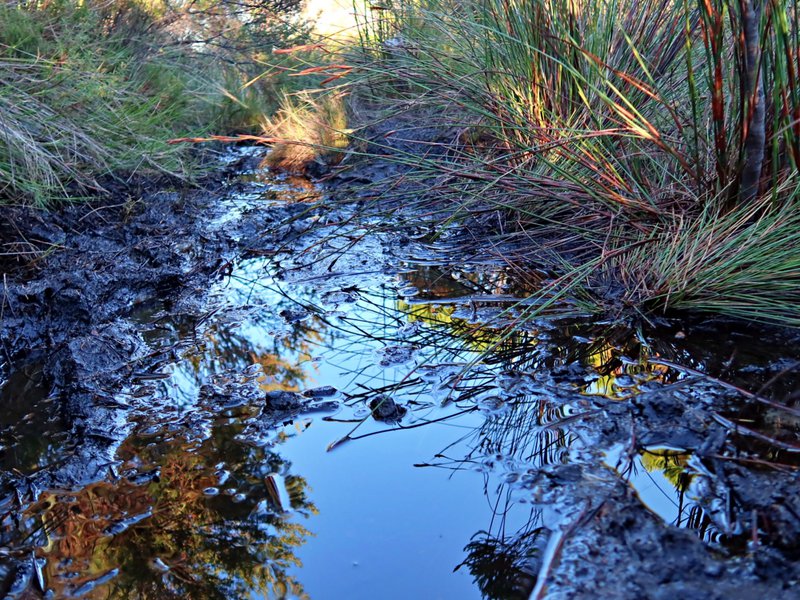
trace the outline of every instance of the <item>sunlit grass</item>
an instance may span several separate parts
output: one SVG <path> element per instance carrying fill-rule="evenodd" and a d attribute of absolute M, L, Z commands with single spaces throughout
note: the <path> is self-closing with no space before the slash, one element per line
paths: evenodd
<path fill-rule="evenodd" d="M 341 95 L 333 95 L 315 96 L 306 92 L 284 96 L 278 112 L 263 125 L 266 136 L 277 139 L 265 160 L 266 164 L 292 172 L 302 173 L 308 170 L 313 162 L 335 163 L 340 160 L 348 143 L 347 132 L 347 116 L 344 100 Z"/>

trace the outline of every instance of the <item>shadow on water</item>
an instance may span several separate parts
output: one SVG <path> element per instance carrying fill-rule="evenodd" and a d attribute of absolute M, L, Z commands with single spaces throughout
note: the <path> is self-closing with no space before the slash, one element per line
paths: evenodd
<path fill-rule="evenodd" d="M 181 313 L 161 297 L 133 308 L 129 318 L 152 353 L 119 393 L 131 406 L 129 425 L 106 478 L 63 489 L 22 489 L 27 476 L 58 461 L 71 445 L 69 431 L 54 414 L 50 392 L 36 362 L 14 365 L 2 386 L 2 462 L 5 497 L 0 503 L 5 587 L 12 597 L 35 597 L 48 589 L 55 597 L 118 598 L 406 598 L 410 597 L 528 599 L 546 555 L 548 516 L 530 499 L 541 473 L 555 466 L 570 466 L 582 452 L 601 451 L 608 469 L 626 480 L 653 514 L 731 552 L 745 551 L 753 532 L 736 528 L 735 499 L 722 509 L 706 489 L 721 461 L 767 469 L 797 469 L 798 416 L 780 407 L 795 400 L 797 374 L 780 349 L 748 329 L 728 330 L 721 342 L 718 327 L 650 334 L 581 319 L 520 321 L 527 289 L 501 265 L 456 266 L 430 258 L 406 263 L 385 275 L 380 268 L 359 267 L 370 275 L 288 268 L 279 261 L 257 256 L 235 260 L 228 275 L 211 290 L 204 314 Z M 632 406 L 644 412 L 666 392 L 706 394 L 709 402 L 719 402 L 718 423 L 728 433 L 718 446 L 700 453 L 695 439 L 677 438 L 657 419 L 653 430 L 610 448 L 590 448 L 586 423 L 602 427 L 603 411 Z M 253 175 L 242 184 L 258 189 L 244 199 L 248 207 L 278 201 L 284 192 Z M 739 388 L 750 395 L 744 408 L 722 399 Z M 297 250 L 295 260 L 314 265 L 314 259 Z M 312 192 L 295 185 L 301 197 Z"/>
<path fill-rule="evenodd" d="M 11 368 L 9 377 L 0 388 L 0 406 L 4 407 L 0 413 L 0 467 L 2 473 L 17 472 L 30 475 L 57 462 L 69 441 L 68 436 L 69 427 L 58 407 L 57 399 L 52 394 L 43 372 L 43 359 L 35 357 Z"/>

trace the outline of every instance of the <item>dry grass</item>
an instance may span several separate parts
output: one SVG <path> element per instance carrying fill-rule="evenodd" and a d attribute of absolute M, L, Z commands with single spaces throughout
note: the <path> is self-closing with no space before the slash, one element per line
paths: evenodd
<path fill-rule="evenodd" d="M 265 137 L 277 139 L 265 160 L 266 165 L 293 173 L 306 173 L 314 162 L 329 165 L 337 164 L 341 160 L 348 145 L 347 114 L 343 95 L 338 93 L 320 95 L 309 92 L 302 92 L 292 95 L 284 95 L 280 108 L 275 116 L 267 121 L 264 126 Z"/>

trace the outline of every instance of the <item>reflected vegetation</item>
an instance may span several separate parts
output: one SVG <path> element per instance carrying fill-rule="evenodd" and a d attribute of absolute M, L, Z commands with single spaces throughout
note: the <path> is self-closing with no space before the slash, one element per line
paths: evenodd
<path fill-rule="evenodd" d="M 318 200 L 321 196 L 319 187 L 306 178 L 285 173 L 276 173 L 259 167 L 246 172 L 237 178 L 237 183 L 244 189 L 237 192 L 237 199 L 240 199 L 242 194 L 250 193 L 261 201 L 260 206 L 271 201 L 285 203 L 312 202 Z"/>
<path fill-rule="evenodd" d="M 769 404 L 765 402 L 751 402 L 734 411 L 723 411 L 717 416 L 717 420 L 731 431 L 731 435 L 742 452 L 742 458 L 756 464 L 761 463 L 764 467 L 772 465 L 776 468 L 791 469 L 800 468 L 800 404 L 794 398 L 794 394 L 783 400 L 779 400 Z"/>
<path fill-rule="evenodd" d="M 204 427 L 195 414 L 190 420 L 179 418 L 160 427 L 142 425 L 119 448 L 119 476 L 70 492 L 47 491 L 21 517 L 42 561 L 45 584 L 58 597 L 113 598 L 206 598 L 305 597 L 300 583 L 286 573 L 288 568 L 299 565 L 294 552 L 310 535 L 302 521 L 317 511 L 306 495 L 306 480 L 290 473 L 288 464 L 276 453 L 236 441 L 245 424 L 237 418 L 218 417 L 206 425 L 210 431 L 204 440 L 195 434 Z M 280 503 L 275 492 L 277 479 L 291 503 L 289 507 Z"/>
<path fill-rule="evenodd" d="M 620 401 L 682 380 L 686 374 L 657 361 L 662 355 L 629 332 L 580 322 L 515 324 L 516 308 L 506 277 L 490 270 L 458 274 L 430 266 L 404 272 L 396 286 L 362 289 L 284 291 L 271 280 L 269 262 L 259 258 L 240 262 L 218 291 L 220 300 L 206 316 L 177 315 L 164 303 L 138 308 L 134 315 L 144 341 L 161 352 L 153 368 L 170 376 L 149 384 L 139 399 L 163 405 L 158 414 L 146 408 L 135 412 L 136 427 L 117 451 L 118 464 L 109 465 L 109 478 L 72 491 L 49 490 L 25 507 L 18 526 L 5 515 L 6 538 L 16 537 L 37 556 L 28 586 L 42 585 L 58 597 L 119 598 L 190 598 L 305 597 L 296 550 L 310 539 L 315 511 L 304 480 L 280 454 L 285 435 L 256 427 L 262 407 L 249 404 L 222 410 L 198 404 L 201 388 L 227 373 L 240 374 L 266 392 L 295 392 L 334 383 L 349 411 L 329 419 L 354 423 L 349 441 L 397 429 L 456 422 L 466 413 L 482 414 L 480 425 L 467 427 L 425 467 L 481 472 L 490 505 L 489 526 L 466 541 L 463 561 L 454 568 L 469 572 L 483 598 L 527 598 L 533 588 L 546 539 L 540 513 L 525 502 L 529 487 L 541 467 L 570 463 L 571 422 L 592 413 L 592 396 Z M 670 524 L 695 529 L 702 538 L 731 547 L 747 543 L 741 535 L 721 534 L 716 521 L 691 494 L 696 473 L 688 451 L 645 447 L 622 471 L 648 507 Z M 2 390 L 8 407 L 12 396 L 45 403 L 48 398 L 35 366 L 17 370 Z M 5 454 L 33 468 L 48 452 L 38 446 L 29 453 Z M 773 422 L 797 435 L 797 422 L 780 415 Z M 24 416 L 9 412 L 17 435 L 26 422 Z"/>
<path fill-rule="evenodd" d="M 469 571 L 484 598 L 508 600 L 528 600 L 534 588 L 546 536 L 544 528 L 535 526 L 540 520 L 537 514 L 531 514 L 527 524 L 518 531 L 507 533 L 502 525 L 495 528 L 500 532 L 495 534 L 488 531 L 477 532 L 464 549 L 466 556 L 464 560 L 456 569 L 465 568 Z"/>
<path fill-rule="evenodd" d="M 689 459 L 691 455 L 684 451 L 665 448 L 651 448 L 640 451 L 640 461 L 645 470 L 649 473 L 659 472 L 681 495 L 685 493 L 691 482 L 692 476 L 687 469 Z"/>
<path fill-rule="evenodd" d="M 641 501 L 666 522 L 679 527 L 689 526 L 690 514 L 695 503 L 691 500 L 690 485 L 695 476 L 690 466 L 691 454 L 681 449 L 653 447 L 641 449 L 631 457 L 624 449 L 620 449 L 621 453 L 612 451 L 607 464 L 617 469 L 622 477 L 635 489 Z"/>
<path fill-rule="evenodd" d="M 715 460 L 726 459 L 760 469 L 770 469 L 779 468 L 779 463 L 759 460 L 754 463 L 748 456 L 747 447 L 740 447 L 739 456 L 722 456 L 700 457 L 681 449 L 665 448 L 642 448 L 629 460 L 624 460 L 616 453 L 611 454 L 614 458 L 607 463 L 614 467 L 636 492 L 643 504 L 666 523 L 691 530 L 712 547 L 727 554 L 740 554 L 752 550 L 753 538 L 768 539 L 777 532 L 740 526 L 742 518 L 749 523 L 751 514 L 742 507 L 740 498 L 725 486 L 721 488 L 709 495 L 708 486 L 712 485 L 715 472 L 721 465 Z M 762 524 L 768 524 L 767 515 L 760 516 Z"/>
<path fill-rule="evenodd" d="M 485 327 L 454 316 L 455 306 L 400 301 L 392 285 L 368 290 L 295 290 L 291 296 L 269 281 L 269 263 L 259 258 L 241 262 L 221 287 L 220 301 L 207 316 L 177 315 L 164 303 L 140 308 L 133 315 L 146 342 L 158 351 L 150 370 L 170 377 L 133 383 L 139 409 L 131 416 L 138 424 L 117 451 L 118 464 L 109 465 L 109 478 L 70 491 L 49 490 L 24 509 L 23 527 L 7 534 L 18 539 L 23 553 L 34 548 L 42 586 L 59 596 L 110 597 L 279 597 L 304 595 L 295 552 L 311 535 L 300 518 L 316 513 L 301 473 L 296 475 L 281 454 L 282 435 L 257 426 L 262 407 L 210 408 L 200 401 L 202 387 L 229 373 L 238 373 L 267 391 L 295 392 L 334 382 L 349 410 L 338 417 L 360 426 L 364 415 L 374 417 L 358 431 L 359 435 L 455 420 L 467 413 L 482 414 L 481 428 L 465 428 L 456 455 L 447 460 L 445 452 L 434 464 L 478 471 L 490 479 L 501 473 L 506 485 L 528 476 L 537 465 L 566 461 L 571 436 L 560 424 L 574 410 L 565 400 L 543 394 L 549 383 L 524 372 L 560 360 L 540 345 L 540 330 Z M 464 564 L 485 598 L 519 598 L 532 587 L 539 526 L 529 506 L 520 506 L 524 516 L 515 527 L 505 527 L 505 513 L 488 516 L 495 526 L 466 539 Z M 390 396 L 398 418 L 377 418 L 380 394 Z M 515 501 L 509 497 L 504 512 L 513 512 Z M 27 585 L 36 588 L 36 568 Z"/>
<path fill-rule="evenodd" d="M 157 391 L 179 404 L 193 404 L 200 387 L 212 377 L 226 372 L 253 371 L 253 365 L 260 365 L 259 379 L 262 389 L 295 391 L 306 387 L 314 376 L 313 355 L 316 349 L 331 343 L 328 324 L 322 315 L 300 309 L 294 300 L 271 291 L 268 295 L 262 281 L 268 261 L 258 258 L 244 261 L 237 266 L 219 292 L 218 304 L 207 313 L 198 317 L 172 313 L 168 310 L 139 310 L 132 316 L 141 327 L 143 339 L 151 344 L 158 343 L 161 353 L 167 357 L 160 369 L 171 376 L 154 384 Z"/>
<path fill-rule="evenodd" d="M 240 157 L 232 161 L 243 161 L 251 166 L 241 172 L 229 185 L 226 194 L 220 197 L 219 207 L 222 211 L 212 222 L 214 227 L 218 227 L 237 220 L 249 211 L 262 210 L 268 207 L 293 203 L 313 203 L 321 198 L 320 188 L 303 178 L 271 172 L 259 167 L 259 159 L 252 155 L 246 158 L 237 152 Z"/>
<path fill-rule="evenodd" d="M 485 424 L 473 433 L 472 450 L 464 458 L 442 454 L 434 464 L 452 469 L 470 465 L 504 473 L 503 481 L 526 490 L 529 478 L 545 465 L 570 462 L 571 435 L 569 421 L 589 412 L 569 390 L 620 402 L 686 384 L 706 383 L 754 399 L 746 403 L 723 403 L 720 392 L 708 397 L 720 403 L 719 421 L 730 431 L 723 455 L 694 456 L 687 451 L 668 448 L 641 447 L 620 474 L 633 485 L 645 506 L 669 524 L 690 529 L 712 546 L 735 554 L 750 550 L 754 539 L 775 537 L 778 525 L 769 525 L 767 516 L 758 516 L 765 529 L 742 528 L 739 521 L 749 522 L 751 515 L 740 506 L 740 500 L 728 490 L 707 491 L 719 471 L 719 460 L 732 461 L 750 468 L 794 470 L 800 463 L 800 414 L 796 414 L 798 363 L 785 359 L 761 337 L 750 336 L 749 328 L 730 331 L 737 347 L 744 338 L 751 344 L 746 351 L 732 350 L 727 356 L 720 354 L 718 327 L 715 340 L 702 336 L 690 343 L 680 329 L 672 339 L 662 334 L 645 342 L 642 332 L 581 322 L 539 323 L 511 329 L 503 324 L 512 311 L 507 303 L 470 302 L 469 308 L 421 300 L 421 295 L 397 306 L 413 321 L 447 329 L 457 340 L 478 352 L 491 351 L 467 377 L 461 376 L 459 401 L 470 396 L 480 406 L 490 405 Z M 494 550 L 513 547 L 513 543 L 483 535 L 468 547 L 470 552 L 484 553 L 489 563 Z M 501 393 L 496 396 L 479 382 L 485 366 L 499 367 Z M 440 273 L 424 281 L 436 299 L 447 286 Z M 478 570 L 475 580 L 488 584 Z M 472 395 L 464 395 L 470 379 Z M 762 371 L 772 375 L 752 378 Z"/>
<path fill-rule="evenodd" d="M 449 303 L 453 300 L 472 296 L 476 301 L 482 300 L 510 302 L 521 299 L 534 288 L 531 282 L 524 283 L 517 277 L 513 277 L 511 271 L 496 264 L 458 266 L 439 263 L 430 263 L 418 262 L 405 264 L 406 269 L 401 273 L 401 277 L 408 285 L 400 289 L 401 295 L 412 297 L 418 300 L 443 300 Z"/>
<path fill-rule="evenodd" d="M 624 473 L 644 504 L 663 518 L 665 522 L 676 526 L 694 530 L 698 536 L 717 547 L 739 552 L 746 547 L 746 535 L 732 531 L 722 531 L 713 517 L 698 500 L 696 490 L 692 489 L 692 483 L 696 481 L 699 475 L 692 454 L 680 449 L 662 448 L 643 448 L 631 464 L 629 473 Z"/>
<path fill-rule="evenodd" d="M 640 331 L 582 320 L 519 320 L 525 313 L 524 297 L 536 278 L 522 285 L 501 265 L 482 264 L 465 269 L 432 261 L 405 265 L 399 277 L 368 286 L 353 275 L 338 283 L 322 278 L 319 285 L 281 284 L 272 261 L 260 257 L 238 260 L 212 292 L 205 314 L 182 313 L 162 299 L 136 307 L 129 316 L 152 351 L 123 392 L 132 403 L 133 431 L 121 442 L 106 479 L 63 489 L 11 494 L 1 502 L 3 542 L 10 548 L 5 588 L 15 594 L 48 590 L 56 597 L 115 598 L 306 598 L 298 554 L 303 544 L 313 544 L 315 500 L 303 474 L 294 471 L 283 442 L 307 428 L 312 418 L 303 412 L 324 405 L 327 416 L 314 415 L 314 423 L 348 427 L 339 444 L 405 429 L 440 426 L 441 451 L 419 466 L 451 473 L 467 471 L 482 479 L 485 497 L 458 501 L 488 504 L 487 523 L 466 524 L 462 563 L 449 567 L 471 575 L 482 598 L 526 599 L 534 588 L 547 537 L 540 510 L 529 505 L 531 484 L 543 468 L 570 464 L 577 437 L 572 423 L 594 418 L 603 402 L 613 405 L 699 378 L 694 371 L 715 379 L 733 371 L 732 385 L 743 385 L 745 368 L 764 368 L 756 379 L 764 388 L 749 391 L 772 398 L 774 403 L 750 402 L 742 409 L 718 411 L 720 422 L 731 431 L 726 459 L 792 468 L 799 463 L 800 416 L 780 407 L 796 400 L 797 369 L 770 365 L 769 359 L 727 357 L 682 335 L 649 338 Z M 704 540 L 733 550 L 746 547 L 748 532 L 719 526 L 732 521 L 735 499 L 717 515 L 696 489 L 713 474 L 713 462 L 686 449 L 641 446 L 637 441 L 606 461 L 636 490 L 645 505 L 667 523 L 695 530 Z M 4 473 L 31 474 L 56 460 L 70 442 L 41 375 L 41 364 L 15 364 L 2 388 L 2 466 Z M 406 515 L 403 498 L 385 498 Z M 240 382 L 259 391 L 238 397 Z M 221 402 L 207 403 L 206 389 L 213 389 Z M 287 180 L 300 195 L 314 191 Z M 273 186 L 277 198 L 285 198 L 286 190 Z"/>
<path fill-rule="evenodd" d="M 623 344 L 617 345 L 602 337 L 586 344 L 581 353 L 581 360 L 596 371 L 596 378 L 581 391 L 586 394 L 601 396 L 615 400 L 627 400 L 642 392 L 652 388 L 652 384 L 661 385 L 672 383 L 683 378 L 681 373 L 662 364 L 651 362 L 651 358 L 659 358 L 658 353 L 653 353 L 651 349 L 629 336 Z"/>

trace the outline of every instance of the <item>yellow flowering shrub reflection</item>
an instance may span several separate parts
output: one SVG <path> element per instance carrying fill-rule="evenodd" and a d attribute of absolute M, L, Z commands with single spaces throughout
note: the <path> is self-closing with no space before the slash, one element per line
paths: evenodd
<path fill-rule="evenodd" d="M 599 376 L 581 389 L 582 394 L 602 396 L 616 400 L 626 399 L 640 392 L 639 387 L 644 382 L 669 383 L 679 374 L 663 365 L 650 362 L 649 352 L 644 348 L 634 344 L 635 340 L 631 337 L 626 343 L 614 343 L 601 339 L 588 345 L 583 351 L 582 362 L 595 370 Z M 630 353 L 639 357 L 636 361 L 623 360 L 619 358 Z"/>

